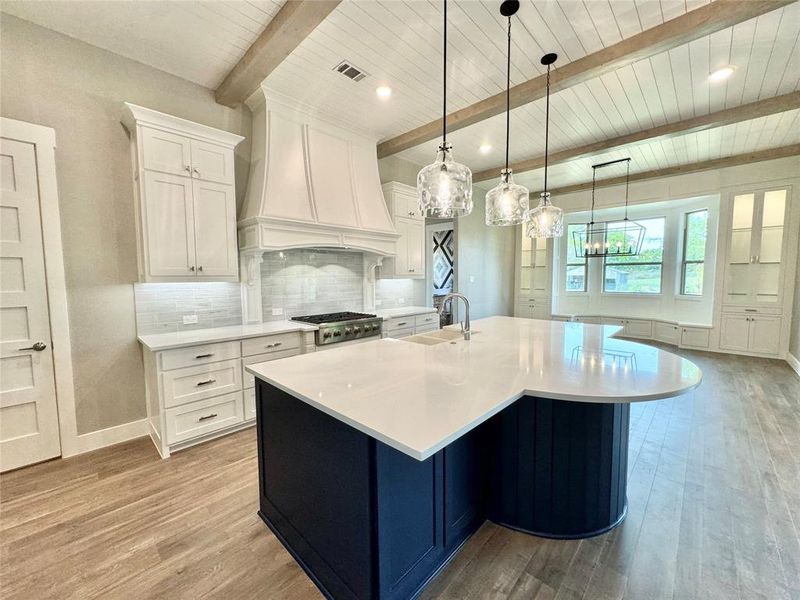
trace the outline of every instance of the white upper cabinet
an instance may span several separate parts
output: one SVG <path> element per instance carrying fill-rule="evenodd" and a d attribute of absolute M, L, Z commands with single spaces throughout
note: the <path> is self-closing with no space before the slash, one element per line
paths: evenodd
<path fill-rule="evenodd" d="M 395 182 L 390 182 L 382 186 L 385 199 L 399 237 L 397 241 L 397 253 L 395 257 L 385 259 L 381 267 L 380 274 L 381 278 L 414 278 L 421 279 L 425 277 L 425 220 L 418 208 L 417 192 L 413 187 Z"/>
<path fill-rule="evenodd" d="M 734 195 L 732 202 L 729 249 L 727 258 L 724 303 L 739 305 L 779 305 L 782 301 L 782 295 L 785 266 L 787 220 L 788 216 L 787 188 Z"/>
<path fill-rule="evenodd" d="M 234 184 L 234 158 L 232 148 L 196 140 L 191 140 L 191 157 L 192 177 L 203 180 L 229 184 Z"/>
<path fill-rule="evenodd" d="M 236 233 L 236 208 L 234 178 L 234 148 L 243 138 L 239 136 L 126 103 L 128 111 L 124 121 L 132 135 L 139 257 L 140 282 L 195 281 L 238 281 L 238 249 Z"/>
<path fill-rule="evenodd" d="M 141 137 L 142 141 L 143 158 L 144 168 L 148 170 L 185 176 L 189 176 L 191 169 L 191 140 L 184 136 L 157 129 L 143 128 Z"/>

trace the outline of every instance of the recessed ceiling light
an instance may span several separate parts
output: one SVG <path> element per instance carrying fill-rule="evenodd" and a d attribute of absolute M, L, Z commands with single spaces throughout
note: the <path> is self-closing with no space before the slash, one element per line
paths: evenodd
<path fill-rule="evenodd" d="M 711 82 L 717 82 L 722 81 L 730 77 L 734 72 L 735 68 L 731 66 L 726 66 L 716 70 L 711 73 L 708 77 Z"/>
<path fill-rule="evenodd" d="M 379 86 L 376 90 L 377 96 L 381 99 L 387 99 L 391 96 L 392 92 L 391 88 L 387 86 Z"/>
<path fill-rule="evenodd" d="M 488 154 L 492 149 L 492 146 L 489 144 L 482 144 L 479 148 L 480 153 L 486 155 L 484 154 Z"/>

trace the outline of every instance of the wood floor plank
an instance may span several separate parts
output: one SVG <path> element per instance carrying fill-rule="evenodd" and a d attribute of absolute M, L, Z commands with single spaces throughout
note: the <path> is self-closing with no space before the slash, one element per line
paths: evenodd
<path fill-rule="evenodd" d="M 422 599 L 585 600 L 638 600 L 667 597 L 675 600 L 800 599 L 800 380 L 784 362 L 679 350 L 702 368 L 705 380 L 695 392 L 676 398 L 631 406 L 629 450 L 628 517 L 619 527 L 595 539 L 564 541 L 537 538 L 486 522 L 423 593 Z M 0 475 L 0 596 L 3 600 L 56 599 L 151 600 L 200 598 L 318 600 L 323 596 L 257 516 L 257 456 L 254 430 L 247 430 L 176 454 L 160 461 L 149 439 L 141 439 L 66 460 L 58 460 Z"/>

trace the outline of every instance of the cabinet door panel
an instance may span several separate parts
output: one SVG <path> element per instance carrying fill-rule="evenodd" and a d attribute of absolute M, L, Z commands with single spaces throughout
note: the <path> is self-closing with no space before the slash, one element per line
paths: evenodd
<path fill-rule="evenodd" d="M 411 221 L 408 225 L 408 271 L 413 275 L 424 275 L 424 221 Z"/>
<path fill-rule="evenodd" d="M 721 321 L 720 344 L 720 348 L 730 350 L 748 351 L 750 323 L 750 317 L 741 315 L 723 315 Z"/>
<path fill-rule="evenodd" d="M 399 218 L 395 222 L 395 228 L 400 237 L 398 238 L 396 248 L 397 254 L 395 258 L 395 275 L 400 276 L 408 273 L 409 267 L 408 259 L 409 251 L 409 233 L 411 221 Z"/>
<path fill-rule="evenodd" d="M 149 128 L 142 128 L 143 160 L 145 169 L 189 177 L 190 173 L 190 140 L 186 137 Z"/>
<path fill-rule="evenodd" d="M 777 354 L 779 350 L 779 346 L 781 331 L 781 318 L 757 317 L 752 317 L 750 323 L 750 329 L 749 350 L 753 352 L 769 354 Z"/>
<path fill-rule="evenodd" d="M 237 256 L 235 202 L 232 186 L 207 182 L 193 181 L 194 197 L 194 223 L 198 276 L 217 277 L 235 277 L 237 273 Z"/>
<path fill-rule="evenodd" d="M 195 140 L 191 140 L 192 176 L 201 180 L 232 184 L 234 180 L 234 167 L 233 152 L 229 148 Z"/>
<path fill-rule="evenodd" d="M 148 276 L 194 277 L 195 241 L 193 227 L 192 181 L 183 177 L 148 171 L 145 175 L 145 195 L 143 204 L 145 229 L 144 238 L 148 260 Z"/>

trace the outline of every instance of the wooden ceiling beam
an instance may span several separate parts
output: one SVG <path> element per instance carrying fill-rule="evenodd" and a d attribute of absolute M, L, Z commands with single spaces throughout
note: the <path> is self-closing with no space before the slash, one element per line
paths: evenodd
<path fill-rule="evenodd" d="M 786 146 L 710 160 L 632 174 L 630 176 L 630 182 L 667 177 L 758 162 L 800 155 L 800 143 Z M 585 182 L 551 190 L 553 196 L 592 189 L 592 182 Z M 596 188 L 608 187 L 625 183 L 625 175 L 596 181 Z"/>
<path fill-rule="evenodd" d="M 337 7 L 341 0 L 287 0 L 265 29 L 248 49 L 242 58 L 230 71 L 215 92 L 216 102 L 229 106 L 233 106 L 246 100 L 272 71 Z"/>
<path fill-rule="evenodd" d="M 630 145 L 646 143 L 702 131 L 800 108 L 800 92 L 793 92 L 784 95 L 757 101 L 751 103 L 705 115 L 663 125 L 553 153 L 549 155 L 548 165 L 550 166 L 599 154 Z M 544 156 L 541 155 L 509 164 L 516 174 L 544 167 Z M 499 176 L 502 165 L 474 173 L 473 182 L 485 181 Z"/>
<path fill-rule="evenodd" d="M 551 73 L 551 91 L 557 92 L 603 75 L 628 65 L 785 6 L 796 0 L 717 0 L 610 46 L 554 69 Z M 506 95 L 504 91 L 447 115 L 448 132 L 455 131 L 505 112 Z M 441 118 L 378 144 L 378 158 L 389 156 L 439 137 L 442 127 Z M 510 88 L 510 104 L 512 109 L 544 97 L 546 90 L 546 75 L 542 75 Z"/>

